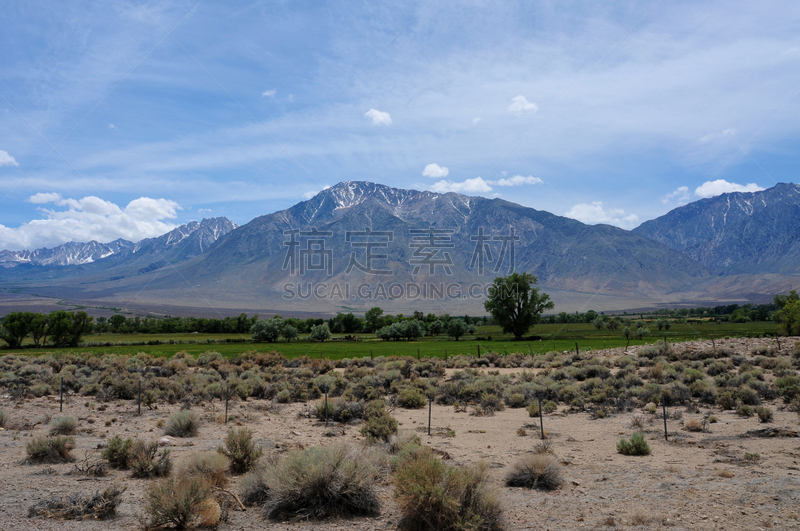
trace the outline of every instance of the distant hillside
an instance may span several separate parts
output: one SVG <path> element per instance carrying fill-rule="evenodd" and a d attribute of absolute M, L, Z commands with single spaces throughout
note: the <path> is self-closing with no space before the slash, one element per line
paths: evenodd
<path fill-rule="evenodd" d="M 725 275 L 746 274 L 772 274 L 795 275 L 800 274 L 800 185 L 782 183 L 764 191 L 748 193 L 730 193 L 702 200 L 677 208 L 658 218 L 644 223 L 633 232 L 674 249 L 701 263 L 716 273 Z"/>
<path fill-rule="evenodd" d="M 195 221 L 182 225 L 163 235 L 142 240 L 136 243 L 120 239 L 105 245 L 96 242 L 80 243 L 71 242 L 55 248 L 16 252 L 0 251 L 0 260 L 4 260 L 6 269 L 0 269 L 0 281 L 41 280 L 59 280 L 73 278 L 99 279 L 120 278 L 132 275 L 137 275 L 186 261 L 203 253 L 218 239 L 237 227 L 235 223 L 224 217 Z"/>
<path fill-rule="evenodd" d="M 61 266 L 87 264 L 133 247 L 133 243 L 123 239 L 119 239 L 105 244 L 93 240 L 87 243 L 75 242 L 69 242 L 51 249 L 45 248 L 33 250 L 12 251 L 4 250 L 0 251 L 0 267 L 13 267 L 23 264 L 39 265 L 43 266 L 50 265 L 56 265 Z"/>

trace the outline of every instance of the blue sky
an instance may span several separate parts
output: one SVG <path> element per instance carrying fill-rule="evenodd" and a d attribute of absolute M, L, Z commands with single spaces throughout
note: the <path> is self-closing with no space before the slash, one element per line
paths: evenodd
<path fill-rule="evenodd" d="M 211 2 L 4 2 L 0 49 L 0 249 L 33 248 L 75 240 L 151 237 L 192 219 L 224 215 L 239 223 L 292 205 L 324 187 L 345 180 L 370 180 L 394 186 L 498 197 L 591 223 L 603 222 L 629 228 L 687 202 L 726 191 L 768 188 L 779 182 L 795 182 L 800 154 L 800 2 L 761 2 L 501 2 Z"/>

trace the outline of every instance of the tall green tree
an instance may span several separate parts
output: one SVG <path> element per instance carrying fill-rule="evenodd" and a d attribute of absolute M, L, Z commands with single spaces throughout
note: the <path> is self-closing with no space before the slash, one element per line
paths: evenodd
<path fill-rule="evenodd" d="M 778 328 L 778 332 L 788 335 L 800 335 L 800 301 L 796 300 L 790 300 L 783 305 L 783 307 L 774 315 L 775 321 L 779 323 Z"/>
<path fill-rule="evenodd" d="M 383 309 L 379 307 L 374 307 L 366 311 L 365 316 L 366 332 L 372 332 L 376 331 L 382 327 L 383 321 L 382 317 L 383 313 Z"/>
<path fill-rule="evenodd" d="M 7 342 L 11 348 L 20 348 L 23 340 L 29 334 L 30 330 L 31 319 L 35 314 L 28 312 L 12 312 L 4 317 L 2 321 L 2 328 L 0 328 L 0 338 Z"/>
<path fill-rule="evenodd" d="M 489 292 L 488 299 L 484 304 L 485 308 L 502 327 L 504 332 L 513 334 L 516 340 L 520 340 L 525 333 L 535 324 L 539 321 L 541 314 L 546 310 L 554 308 L 554 304 L 546 293 L 540 293 L 539 288 L 535 287 L 538 282 L 537 276 L 527 273 L 520 273 L 516 272 L 504 277 L 496 278 Z"/>
<path fill-rule="evenodd" d="M 49 338 L 52 344 L 57 347 L 77 347 L 83 334 L 87 333 L 91 330 L 93 318 L 89 316 L 86 312 L 80 311 L 72 313 L 67 311 L 59 310 L 50 313 L 48 317 L 48 332 Z"/>
<path fill-rule="evenodd" d="M 323 323 L 318 325 L 312 326 L 310 333 L 309 338 L 314 341 L 319 341 L 321 342 L 331 338 L 332 334 L 327 323 Z"/>

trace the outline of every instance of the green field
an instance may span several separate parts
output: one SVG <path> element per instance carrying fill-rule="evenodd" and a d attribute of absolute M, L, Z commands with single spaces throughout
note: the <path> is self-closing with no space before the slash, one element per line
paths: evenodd
<path fill-rule="evenodd" d="M 249 351 L 277 351 L 289 358 L 303 356 L 335 359 L 370 356 L 404 356 L 441 357 L 463 354 L 472 355 L 489 352 L 506 353 L 544 353 L 550 351 L 575 350 L 576 344 L 581 351 L 595 350 L 625 346 L 626 342 L 620 330 L 597 330 L 592 324 L 538 324 L 530 333 L 533 338 L 517 342 L 510 336 L 502 334 L 499 326 L 479 326 L 476 336 L 467 336 L 457 341 L 447 338 L 423 338 L 417 341 L 380 341 L 370 334 L 359 335 L 357 341 L 345 341 L 340 337 L 321 343 L 301 339 L 293 342 L 259 343 L 249 342 L 249 336 L 236 334 L 133 334 L 119 335 L 109 334 L 84 336 L 85 347 L 58 349 L 47 347 L 39 349 L 0 350 L 0 353 L 17 353 L 40 354 L 62 352 L 125 354 L 133 355 L 142 352 L 155 356 L 171 356 L 183 350 L 195 356 L 212 350 L 231 357 Z M 771 322 L 726 323 L 716 324 L 710 322 L 702 324 L 673 324 L 669 331 L 659 332 L 654 323 L 648 323 L 652 334 L 641 340 L 632 339 L 629 345 L 640 345 L 666 338 L 670 342 L 700 339 L 723 339 L 727 337 L 755 337 L 776 332 L 776 324 Z M 99 343 L 111 343 L 111 346 L 88 346 Z M 137 344 L 157 341 L 163 344 Z"/>

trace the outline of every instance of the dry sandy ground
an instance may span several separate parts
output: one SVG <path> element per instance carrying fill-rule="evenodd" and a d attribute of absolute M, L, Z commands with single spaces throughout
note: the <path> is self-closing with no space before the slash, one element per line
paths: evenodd
<path fill-rule="evenodd" d="M 632 413 L 615 414 L 593 421 L 588 413 L 555 413 L 544 417 L 544 427 L 564 468 L 565 484 L 560 490 L 548 493 L 504 486 L 502 481 L 510 465 L 539 442 L 538 421 L 529 417 L 525 409 L 507 409 L 491 417 L 477 417 L 443 406 L 432 407 L 433 436 L 427 436 L 428 410 L 393 410 L 402 431 L 418 433 L 424 443 L 447 453 L 455 464 L 487 462 L 505 504 L 508 529 L 606 529 L 617 528 L 720 529 L 784 529 L 800 527 L 800 439 L 746 437 L 745 432 L 767 426 L 797 429 L 798 417 L 779 401 L 768 404 L 776 413 L 772 424 L 760 424 L 756 417 L 741 419 L 733 412 L 714 412 L 720 422 L 710 424 L 707 432 L 690 433 L 681 424 L 711 411 L 688 414 L 684 408 L 668 408 L 668 412 L 682 412 L 682 420 L 668 420 L 669 442 L 664 441 L 663 420 L 649 415 L 645 435 L 653 451 L 651 456 L 634 457 L 617 454 L 615 446 L 621 436 L 629 437 L 634 431 L 630 424 Z M 128 472 L 112 471 L 106 478 L 90 479 L 67 474 L 74 465 L 24 465 L 25 445 L 33 437 L 46 435 L 46 425 L 40 424 L 28 431 L 0 430 L 0 527 L 17 531 L 25 529 L 142 529 L 137 517 L 142 511 L 143 491 L 152 480 L 131 479 Z M 275 407 L 264 401 L 232 402 L 231 411 L 243 425 L 255 431 L 259 444 L 280 451 L 300 446 L 322 445 L 343 439 L 357 444 L 363 441 L 356 426 L 336 427 L 337 437 L 326 437 L 324 423 L 299 416 L 308 406 L 301 404 Z M 109 403 L 106 412 L 90 409 L 85 397 L 72 397 L 64 404 L 64 414 L 79 417 L 80 429 L 73 454 L 80 459 L 87 451 L 97 459 L 99 445 L 115 434 L 154 440 L 162 435 L 156 424 L 179 408 L 165 405 L 136 417 L 135 403 Z M 27 507 L 50 495 L 101 490 L 113 484 L 127 485 L 117 519 L 105 522 L 27 519 Z M 399 516 L 388 484 L 379 486 L 383 510 L 380 517 L 311 522 L 276 523 L 265 520 L 257 510 L 233 511 L 219 529 L 395 529 Z M 179 440 L 173 451 L 176 460 L 189 453 L 218 447 L 228 427 L 221 423 L 223 403 L 215 402 L 195 406 L 203 421 L 199 437 Z M 0 406 L 11 426 L 19 418 L 34 422 L 48 415 L 58 415 L 57 397 L 45 397 L 16 404 L 8 398 L 0 398 Z M 749 355 L 750 349 L 769 340 L 730 340 L 740 353 Z M 761 454 L 757 464 L 743 461 L 745 452 Z M 618 355 L 619 351 L 595 352 L 597 356 Z M 518 428 L 525 428 L 527 435 L 518 435 Z"/>

